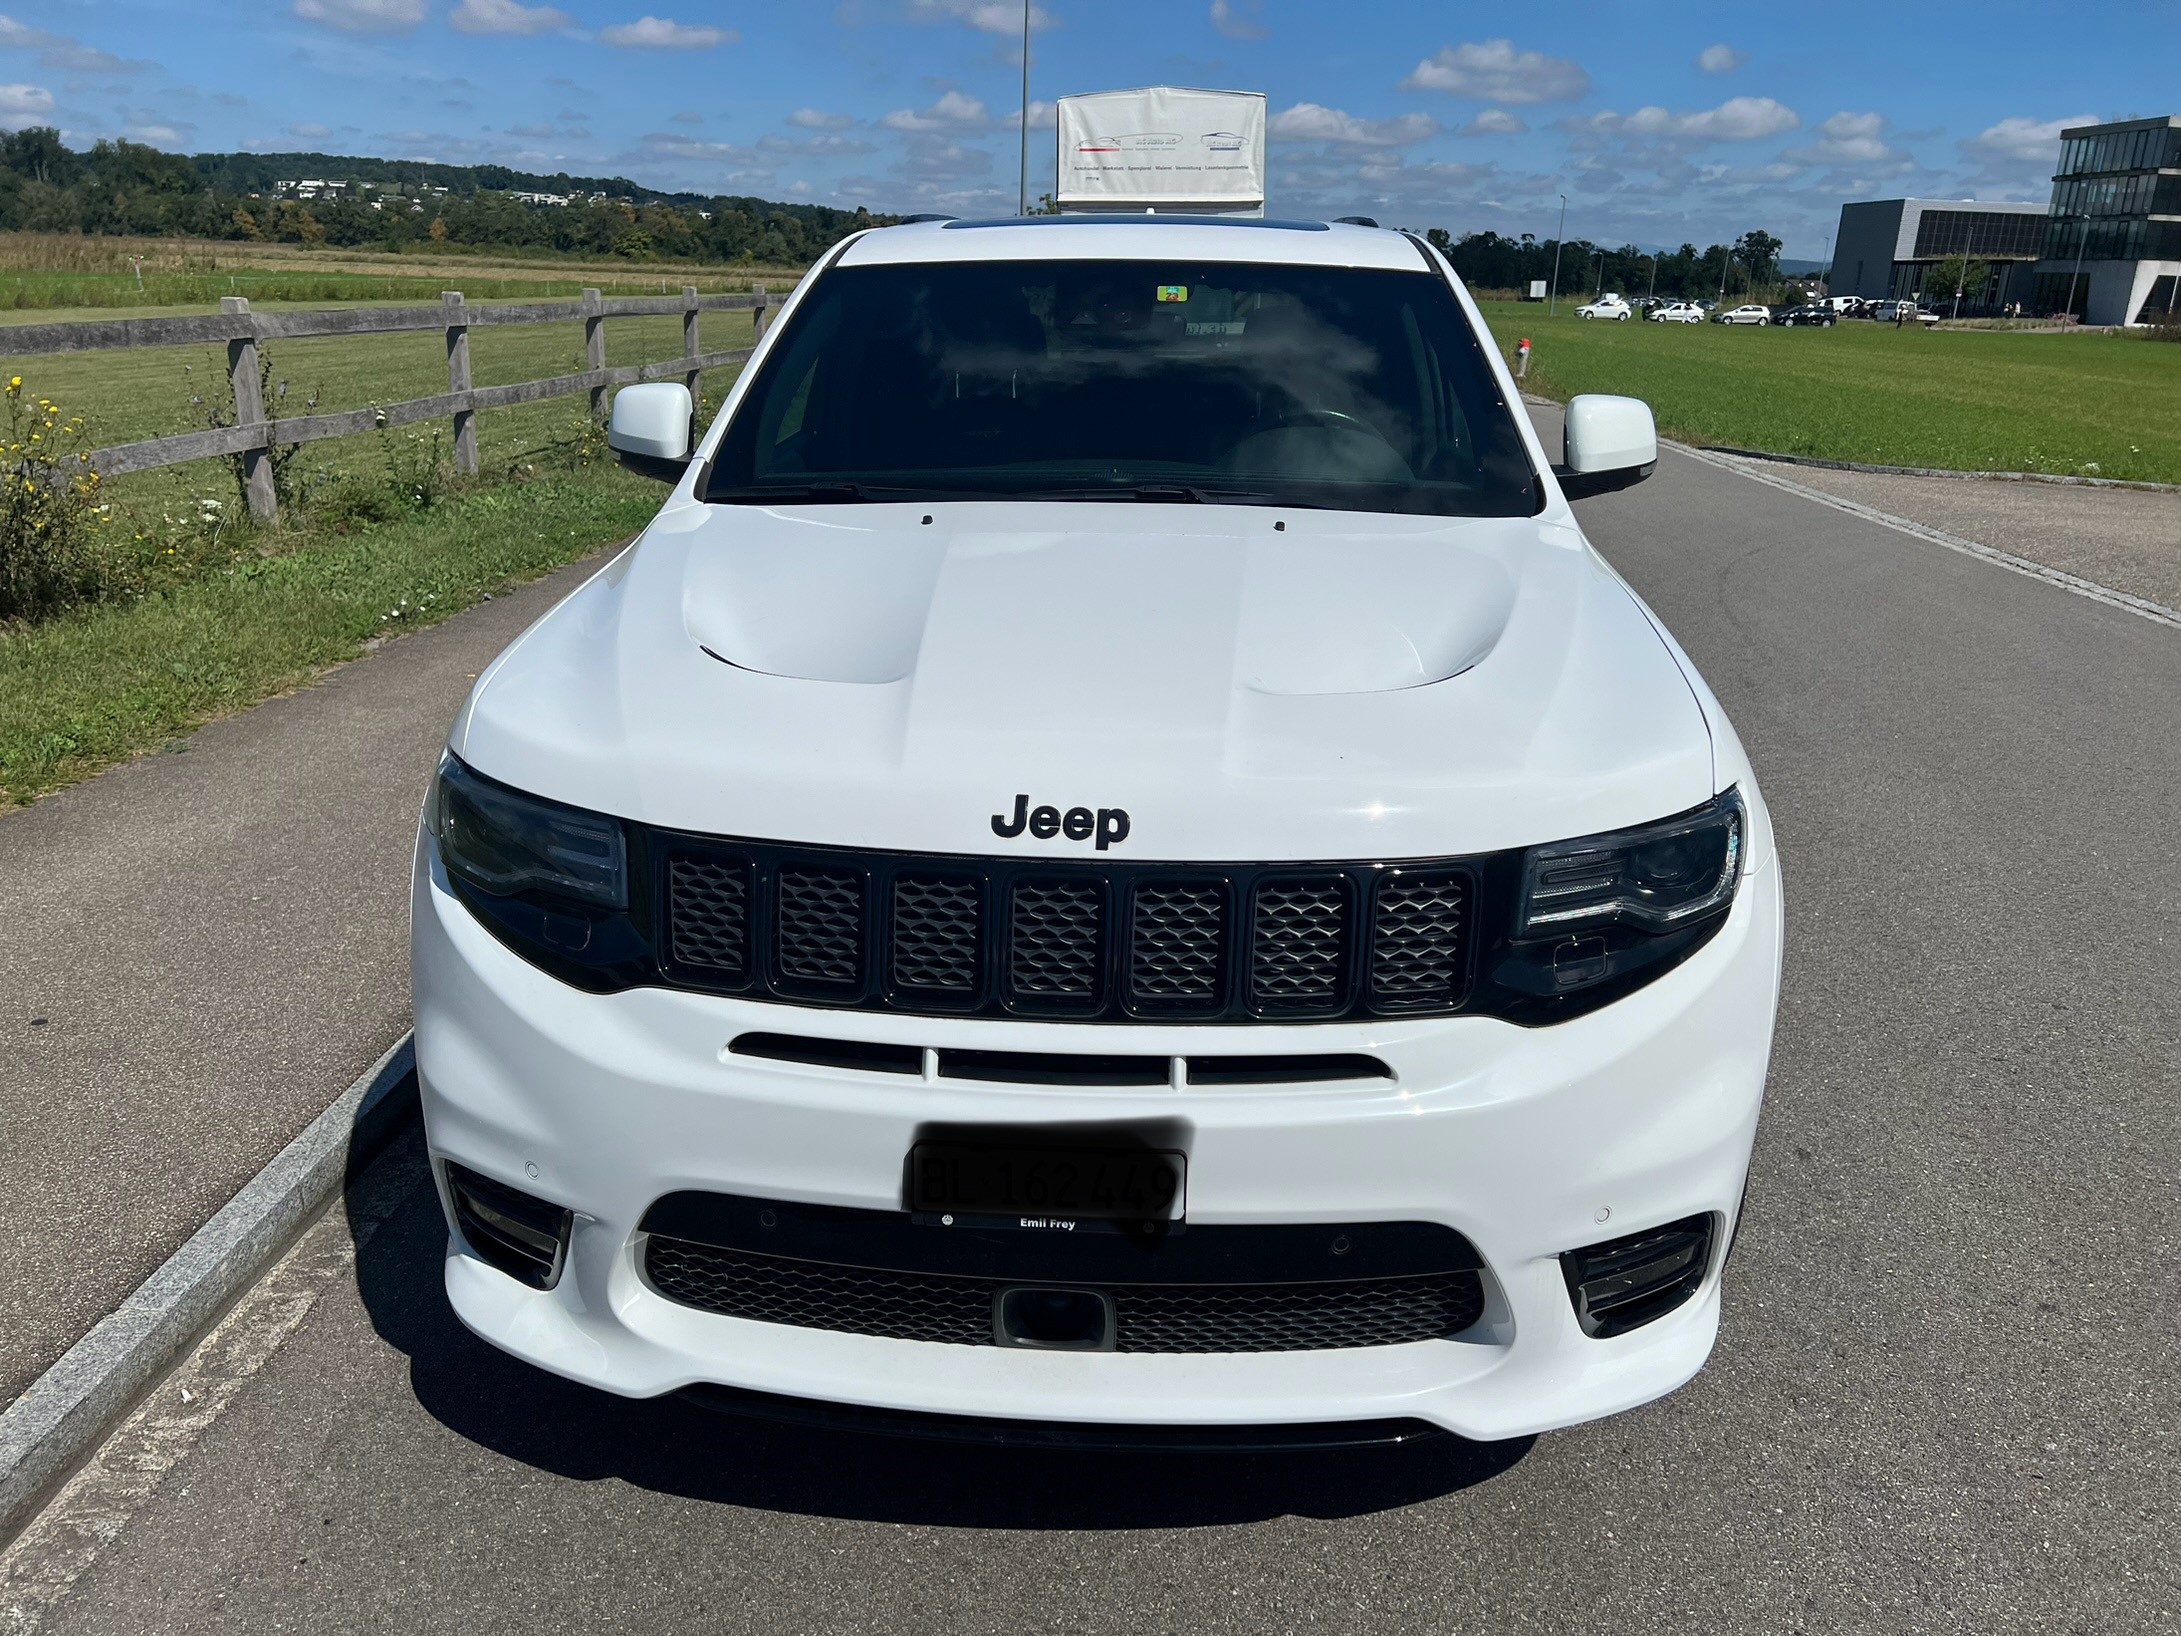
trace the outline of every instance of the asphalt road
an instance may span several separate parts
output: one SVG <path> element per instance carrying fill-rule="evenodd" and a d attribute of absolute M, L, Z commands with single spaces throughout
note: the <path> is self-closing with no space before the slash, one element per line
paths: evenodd
<path fill-rule="evenodd" d="M 4 1405 L 150 1274 L 407 1029 L 407 870 L 419 802 L 455 711 L 484 662 L 596 566 L 591 563 L 496 599 L 303 689 L 0 820 L 0 1405 Z"/>
<path fill-rule="evenodd" d="M 602 1399 L 506 1361 L 459 1330 L 437 1287 L 440 1226 L 409 1144 L 362 1184 L 235 1323 L 288 1325 L 223 1339 L 195 1384 L 168 1383 L 82 1491 L 0 1557 L 0 1625 L 64 1632 L 434 1629 L 1113 1631 L 2132 1632 L 2181 1630 L 2181 1281 L 2181 1048 L 2181 633 L 1672 453 L 1650 484 L 1585 506 L 1592 536 L 1673 627 L 1736 717 L 1773 804 L 1786 871 L 1791 935 L 1779 1047 L 1719 1349 L 1705 1375 L 1658 1405 L 1532 1442 L 1278 1460 L 1010 1456 L 755 1429 L 683 1405 Z"/>

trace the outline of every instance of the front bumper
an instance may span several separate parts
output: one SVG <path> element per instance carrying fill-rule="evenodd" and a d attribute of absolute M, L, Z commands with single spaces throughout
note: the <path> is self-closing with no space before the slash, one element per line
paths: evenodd
<path fill-rule="evenodd" d="M 1747 877 L 1724 928 L 1692 958 L 1639 992 L 1578 1020 L 1534 1030 L 1480 1017 L 1305 1026 L 1126 1028 L 1129 1052 L 1362 1052 L 1391 1065 L 1393 1083 L 1244 1088 L 1055 1088 L 865 1075 L 727 1055 L 727 1042 L 745 1031 L 786 1031 L 915 1046 L 1092 1052 L 1116 1050 L 1116 1027 L 963 1020 L 807 1009 L 651 988 L 589 996 L 544 975 L 499 944 L 451 895 L 430 849 L 420 847 L 414 886 L 413 973 L 417 1061 L 435 1174 L 448 1160 L 574 1210 L 565 1270 L 553 1289 L 533 1290 L 475 1257 L 451 1230 L 445 1284 L 457 1314 L 481 1337 L 550 1371 L 629 1397 L 713 1384 L 881 1409 L 1117 1425 L 1254 1425 L 1416 1418 L 1473 1438 L 1510 1438 L 1604 1416 L 1663 1395 L 1698 1372 L 1718 1332 L 1720 1263 L 1739 1206 L 1769 1055 L 1779 978 L 1782 897 L 1768 820 L 1753 797 Z M 666 1300 L 639 1273 L 637 1226 L 654 1200 L 680 1190 L 898 1211 L 904 1157 L 920 1125 L 1162 1120 L 1185 1131 L 1191 1224 L 1435 1221 L 1461 1232 L 1486 1261 L 1484 1316 L 1456 1339 L 1335 1350 L 1191 1355 L 1042 1352 L 888 1339 L 718 1316 Z M 1562 1251 L 1707 1211 L 1721 1220 L 1702 1288 L 1675 1312 L 1622 1336 L 1593 1340 L 1579 1327 L 1558 1259 Z"/>

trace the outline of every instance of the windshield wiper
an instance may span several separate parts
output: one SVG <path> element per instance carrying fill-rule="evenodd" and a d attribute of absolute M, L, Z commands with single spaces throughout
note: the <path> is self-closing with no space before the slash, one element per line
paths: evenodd
<path fill-rule="evenodd" d="M 1274 496 L 1263 492 L 1164 482 L 1149 482 L 1057 488 L 1041 488 L 1019 491 L 1009 498 L 1044 500 L 1130 500 L 1154 503 L 1241 504 L 1274 503 Z"/>
<path fill-rule="evenodd" d="M 761 484 L 710 490 L 703 496 L 707 501 L 734 504 L 855 503 L 876 499 L 860 483 L 848 481 L 798 484 Z"/>

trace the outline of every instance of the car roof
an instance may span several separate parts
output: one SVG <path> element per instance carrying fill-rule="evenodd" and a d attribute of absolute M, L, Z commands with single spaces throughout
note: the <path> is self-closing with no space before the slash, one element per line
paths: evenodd
<path fill-rule="evenodd" d="M 932 262 L 1024 260 L 1173 260 L 1362 267 L 1409 271 L 1436 270 L 1413 241 L 1400 232 L 1344 223 L 1235 217 L 1088 214 L 914 222 L 867 232 L 851 243 L 836 265 L 847 267 Z"/>

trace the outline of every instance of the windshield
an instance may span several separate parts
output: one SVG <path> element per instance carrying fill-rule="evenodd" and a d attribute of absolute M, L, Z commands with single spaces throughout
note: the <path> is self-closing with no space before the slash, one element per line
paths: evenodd
<path fill-rule="evenodd" d="M 724 435 L 704 495 L 717 502 L 1051 497 L 1215 501 L 1473 516 L 1534 515 L 1541 497 L 1509 407 L 1451 287 L 1436 273 L 1307 266 L 1131 260 L 944 263 L 837 269 L 824 275 L 798 308 Z"/>

